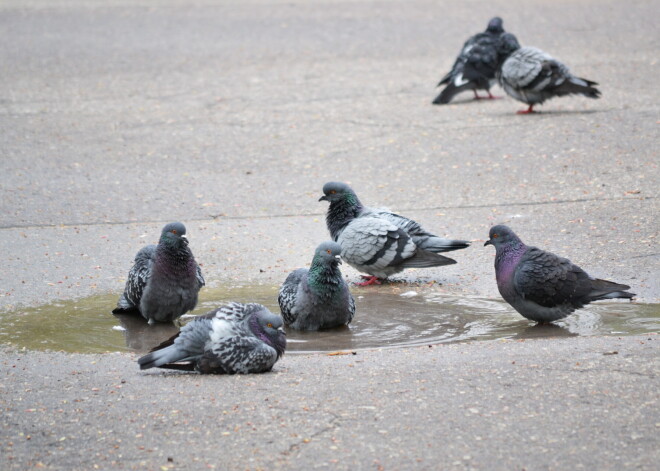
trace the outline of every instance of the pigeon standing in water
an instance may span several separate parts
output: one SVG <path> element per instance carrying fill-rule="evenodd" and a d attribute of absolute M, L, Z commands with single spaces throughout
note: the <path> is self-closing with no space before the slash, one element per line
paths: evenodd
<path fill-rule="evenodd" d="M 595 87 L 596 82 L 574 76 L 564 64 L 558 61 L 545 52 L 533 47 L 520 47 L 516 37 L 506 32 L 501 36 L 498 46 L 500 65 L 496 74 L 498 81 L 505 92 L 517 100 L 529 105 L 528 109 L 519 111 L 518 114 L 534 113 L 533 107 L 551 98 L 574 94 L 580 94 L 589 98 L 598 99 L 602 93 Z"/>
<path fill-rule="evenodd" d="M 341 246 L 335 242 L 324 242 L 317 247 L 309 269 L 301 268 L 290 273 L 281 287 L 279 293 L 278 300 L 286 325 L 298 330 L 316 330 L 336 327 L 349 324 L 352 320 L 355 312 L 355 302 L 342 276 L 338 266 L 341 262 Z"/>
<path fill-rule="evenodd" d="M 535 247 L 526 246 L 511 229 L 503 225 L 498 225 L 490 228 L 489 239 L 484 245 L 492 245 L 496 248 L 495 269 L 498 288 L 503 298 L 523 316 L 539 323 L 546 323 L 561 319 L 593 301 L 618 298 L 632 299 L 636 294 L 628 292 L 629 286 L 593 278 L 569 260 Z"/>
<path fill-rule="evenodd" d="M 134 264 L 129 273 L 124 292 L 119 299 L 117 307 L 112 313 L 118 314 L 138 311 L 149 323 L 160 322 L 171 322 L 195 307 L 198 300 L 198 292 L 205 283 L 201 270 L 188 246 L 185 226 L 178 221 L 166 225 L 162 231 L 158 245 L 147 245 L 136 254 Z"/>
<path fill-rule="evenodd" d="M 179 333 L 163 343 L 138 360 L 141 370 L 156 367 L 199 372 L 205 374 L 241 374 L 269 372 L 283 354 L 286 347 L 286 337 L 283 327 L 282 318 L 272 313 L 262 305 L 254 303 L 245 304 L 231 303 L 204 315 L 196 317 L 182 328 Z"/>
<path fill-rule="evenodd" d="M 496 17 L 490 20 L 486 30 L 469 38 L 465 43 L 450 72 L 445 75 L 437 85 L 447 85 L 435 99 L 432 104 L 447 104 L 459 93 L 469 90 L 473 91 L 476 99 L 483 98 L 478 95 L 477 90 L 486 90 L 490 99 L 496 98 L 490 92 L 490 88 L 495 82 L 495 74 L 498 64 L 498 39 L 504 32 L 502 18 Z"/>
<path fill-rule="evenodd" d="M 342 249 L 341 255 L 344 260 L 359 271 L 368 273 L 367 281 L 358 285 L 379 284 L 379 280 L 401 271 L 406 268 L 421 268 L 456 264 L 455 260 L 438 254 L 440 253 L 469 247 L 469 241 L 444 239 L 427 232 L 415 221 L 382 209 L 371 209 L 363 206 L 354 191 L 347 184 L 339 182 L 327 182 L 323 188 L 324 195 L 318 201 L 329 201 L 330 205 L 326 217 L 326 222 L 332 239 L 340 244 Z"/>

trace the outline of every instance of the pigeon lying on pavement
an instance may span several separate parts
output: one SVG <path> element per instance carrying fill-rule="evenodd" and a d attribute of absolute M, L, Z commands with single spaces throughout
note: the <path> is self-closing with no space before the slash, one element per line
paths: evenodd
<path fill-rule="evenodd" d="M 206 374 L 236 374 L 260 373 L 270 371 L 286 349 L 286 336 L 284 331 L 282 318 L 272 313 L 262 305 L 254 303 L 245 304 L 231 303 L 204 315 L 196 317 L 182 328 L 179 333 L 163 343 L 138 360 L 141 370 L 156 367 L 199 372 Z"/>
<path fill-rule="evenodd" d="M 511 229 L 503 225 L 498 225 L 490 228 L 489 239 L 484 245 L 492 245 L 496 248 L 495 269 L 498 288 L 503 298 L 524 317 L 539 323 L 546 323 L 561 319 L 593 301 L 618 298 L 632 299 L 636 294 L 628 292 L 629 286 L 593 278 L 569 260 L 535 247 L 526 246 Z"/>
<path fill-rule="evenodd" d="M 599 90 L 595 88 L 596 82 L 574 76 L 564 64 L 558 61 L 545 52 L 533 47 L 520 47 L 516 37 L 508 33 L 501 35 L 498 47 L 500 64 L 496 74 L 497 79 L 505 92 L 517 100 L 529 105 L 527 110 L 518 111 L 518 114 L 534 113 L 533 106 L 542 103 L 548 99 L 573 94 L 580 94 L 590 98 L 599 98 L 601 94 Z"/>
<path fill-rule="evenodd" d="M 469 241 L 444 239 L 425 231 L 417 222 L 383 209 L 371 209 L 363 206 L 354 191 L 347 184 L 339 182 L 327 182 L 323 188 L 324 195 L 318 201 L 329 201 L 330 205 L 326 217 L 326 222 L 332 239 L 340 244 L 342 248 L 341 256 L 349 264 L 358 270 L 369 274 L 367 281 L 357 285 L 379 284 L 378 278 L 384 279 L 407 268 L 420 268 L 456 264 L 455 260 L 438 254 L 440 253 L 469 247 Z"/>
<path fill-rule="evenodd" d="M 286 325 L 298 330 L 316 330 L 336 327 L 349 324 L 352 320 L 355 312 L 355 302 L 342 276 L 338 266 L 341 262 L 341 246 L 335 242 L 324 242 L 317 247 L 309 269 L 301 268 L 290 273 L 280 289 L 278 299 L 284 321 Z"/>
<path fill-rule="evenodd" d="M 201 270 L 188 246 L 185 226 L 178 221 L 166 225 L 162 231 L 158 245 L 149 245 L 142 248 L 136 255 L 133 267 L 130 269 L 124 292 L 119 299 L 117 308 L 113 310 L 114 314 L 130 313 L 137 310 L 149 323 L 160 322 L 171 322 L 195 307 L 198 300 L 198 292 L 205 283 Z"/>
<path fill-rule="evenodd" d="M 496 98 L 490 92 L 490 88 L 495 82 L 495 74 L 498 64 L 498 52 L 497 47 L 499 38 L 504 32 L 502 18 L 496 17 L 490 20 L 486 30 L 471 37 L 464 43 L 463 47 L 452 68 L 440 81 L 437 86 L 446 85 L 440 94 L 434 99 L 433 104 L 448 104 L 454 96 L 464 91 L 473 90 L 476 99 L 483 98 L 478 95 L 477 90 L 486 90 L 490 99 Z"/>

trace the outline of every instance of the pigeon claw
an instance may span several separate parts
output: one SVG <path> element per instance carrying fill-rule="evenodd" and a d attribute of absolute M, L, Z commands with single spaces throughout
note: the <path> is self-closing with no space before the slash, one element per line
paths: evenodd
<path fill-rule="evenodd" d="M 517 111 L 517 114 L 531 114 L 536 112 L 533 110 L 533 106 L 535 105 L 529 105 L 529 108 L 525 110 L 521 110 Z"/>
<path fill-rule="evenodd" d="M 360 283 L 356 283 L 355 282 L 356 286 L 361 286 L 378 285 L 382 284 L 378 277 L 374 276 L 368 276 L 362 275 L 362 276 L 366 281 Z"/>

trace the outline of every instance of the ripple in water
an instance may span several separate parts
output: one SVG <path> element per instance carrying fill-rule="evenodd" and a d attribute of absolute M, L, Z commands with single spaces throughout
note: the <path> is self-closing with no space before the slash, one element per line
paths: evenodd
<path fill-rule="evenodd" d="M 355 319 L 349 327 L 316 332 L 287 331 L 287 354 L 427 345 L 440 343 L 508 338 L 527 338 L 602 335 L 626 335 L 660 331 L 660 305 L 622 302 L 595 303 L 563 320 L 549 326 L 537 326 L 523 318 L 502 300 L 465 296 L 446 295 L 419 289 L 414 297 L 409 290 L 402 296 L 397 289 L 386 286 L 353 289 L 357 308 Z M 0 314 L 0 343 L 20 348 L 88 353 L 115 351 L 130 351 L 145 352 L 176 333 L 179 328 L 173 324 L 157 324 L 150 327 L 140 316 L 112 316 L 118 293 L 62 302 Z M 193 314 L 203 314 L 229 301 L 260 302 L 278 314 L 277 287 L 261 286 L 238 286 L 229 288 L 203 289 L 201 302 Z"/>

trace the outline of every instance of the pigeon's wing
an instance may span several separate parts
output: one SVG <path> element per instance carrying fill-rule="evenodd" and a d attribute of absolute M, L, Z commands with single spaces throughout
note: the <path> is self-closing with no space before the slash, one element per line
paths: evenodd
<path fill-rule="evenodd" d="M 294 322 L 296 317 L 293 311 L 297 301 L 297 295 L 300 283 L 304 277 L 308 270 L 303 268 L 294 271 L 289 274 L 279 290 L 278 301 L 284 321 L 288 325 Z"/>
<path fill-rule="evenodd" d="M 413 220 L 385 210 L 381 209 L 373 210 L 376 215 L 391 222 L 409 235 L 417 247 L 436 253 L 446 252 L 466 248 L 471 244 L 467 241 L 463 240 L 456 240 L 439 237 L 425 230 L 420 224 Z"/>
<path fill-rule="evenodd" d="M 434 235 L 424 230 L 420 224 L 413 220 L 382 209 L 374 210 L 374 214 L 381 218 L 385 219 L 401 229 L 411 236 L 431 236 Z"/>
<path fill-rule="evenodd" d="M 415 254 L 416 246 L 407 233 L 386 219 L 372 215 L 366 215 L 355 219 L 348 225 L 339 237 L 338 241 L 342 247 L 342 257 L 352 264 L 362 266 L 372 266 L 377 269 L 398 265 Z"/>
<path fill-rule="evenodd" d="M 226 321 L 229 323 L 240 323 L 256 310 L 259 310 L 263 308 L 260 304 L 254 303 L 241 303 L 231 302 L 226 305 L 219 308 L 212 312 L 213 317 Z"/>
<path fill-rule="evenodd" d="M 476 81 L 486 81 L 494 78 L 498 65 L 498 56 L 495 37 L 488 36 L 474 46 L 463 68 L 463 75 L 467 80 Z"/>
<path fill-rule="evenodd" d="M 202 272 L 201 268 L 198 263 L 196 266 L 196 277 L 199 284 L 200 288 L 206 285 Z"/>
<path fill-rule="evenodd" d="M 156 245 L 147 245 L 137 252 L 134 263 L 129 272 L 124 291 L 118 302 L 118 307 L 112 312 L 117 313 L 133 310 L 138 308 L 145 287 L 149 279 L 154 261 L 156 249 Z"/>
<path fill-rule="evenodd" d="M 525 299 L 530 300 L 544 307 L 552 307 L 584 297 L 591 291 L 591 279 L 586 272 L 565 258 L 560 257 L 552 253 L 530 246 L 515 270 L 513 282 L 518 294 Z"/>
<path fill-rule="evenodd" d="M 514 52 L 504 63 L 502 67 L 502 75 L 508 84 L 515 88 L 530 88 L 536 90 L 541 90 L 547 87 L 550 83 L 554 83 L 559 80 L 565 80 L 567 74 L 569 74 L 568 69 L 562 64 L 543 51 L 532 47 L 523 47 Z"/>
<path fill-rule="evenodd" d="M 214 343 L 211 349 L 206 352 L 199 366 L 200 372 L 228 373 L 230 374 L 237 373 L 253 373 L 264 372 L 270 370 L 278 358 L 276 350 L 254 336 L 248 336 L 239 335 L 227 338 L 220 342 Z M 209 371 L 202 371 L 202 369 L 209 369 Z"/>
<path fill-rule="evenodd" d="M 212 321 L 215 316 L 215 312 L 197 317 L 183 327 L 179 333 L 171 337 L 152 349 L 149 353 L 138 360 L 141 369 L 146 369 L 154 367 L 160 367 L 174 369 L 192 370 L 196 361 L 204 354 L 206 344 L 209 340 L 212 329 Z M 180 365 L 170 365 L 177 362 Z"/>
<path fill-rule="evenodd" d="M 349 305 L 349 309 L 350 315 L 348 321 L 349 325 L 352 320 L 354 316 L 356 308 L 355 302 L 354 298 L 350 292 L 348 292 Z"/>

